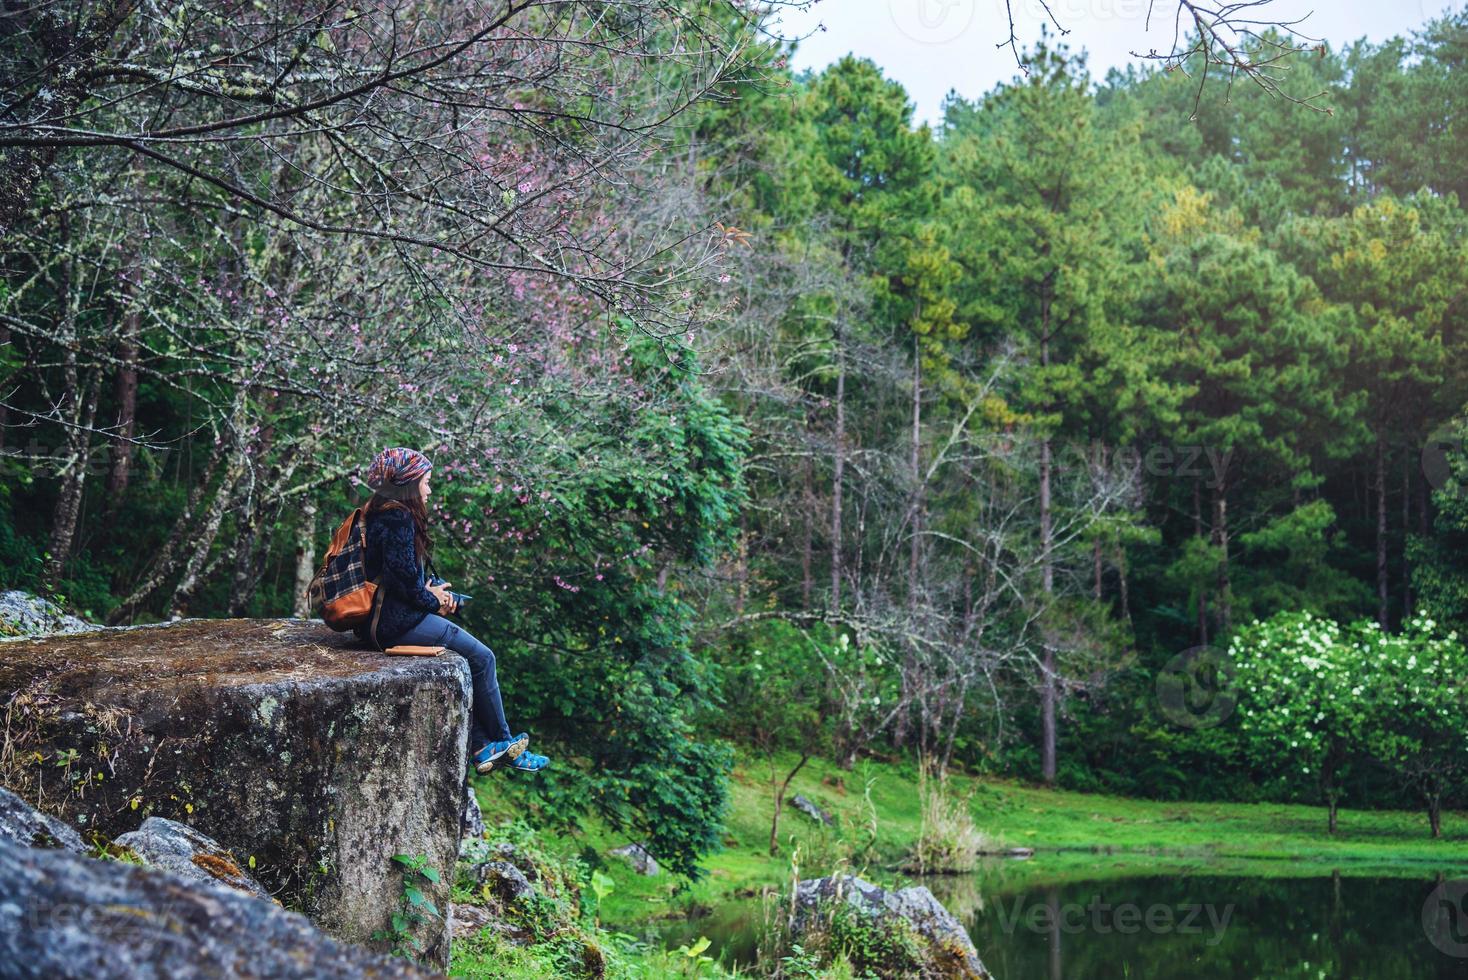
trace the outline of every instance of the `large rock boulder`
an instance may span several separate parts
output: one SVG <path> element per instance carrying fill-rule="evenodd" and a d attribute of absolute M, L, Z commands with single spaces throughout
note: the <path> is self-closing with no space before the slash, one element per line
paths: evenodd
<path fill-rule="evenodd" d="M 114 861 L 95 860 L 62 852 L 27 849 L 0 841 L 0 976 L 41 980 L 198 980 L 228 977 L 237 980 L 326 980 L 360 978 L 413 980 L 429 977 L 406 961 L 338 943 L 315 930 L 306 918 L 216 883 L 191 882 L 171 874 Z"/>
<path fill-rule="evenodd" d="M 84 854 L 88 849 L 76 830 L 64 822 L 36 810 L 19 797 L 4 788 L 0 788 L 0 839 L 23 846 L 65 850 Z"/>
<path fill-rule="evenodd" d="M 196 620 L 162 626 L 0 642 L 0 711 L 8 712 L 11 751 L 0 764 L 0 779 L 82 829 L 112 838 L 136 829 L 150 814 L 185 823 L 218 842 L 288 908 L 303 912 L 335 938 L 364 945 L 389 928 L 407 873 L 439 909 L 447 909 L 460 835 L 469 681 L 460 657 L 393 658 L 353 647 L 353 639 L 306 621 Z M 432 963 L 447 964 L 448 936 L 442 919 L 431 919 L 414 933 Z M 394 855 L 422 857 L 440 873 L 438 884 L 406 870 Z"/>
<path fill-rule="evenodd" d="M 817 934 L 834 926 L 850 929 L 854 918 L 858 927 L 869 929 L 879 939 L 912 936 L 919 940 L 914 945 L 899 941 L 862 943 L 864 947 L 890 957 L 895 961 L 868 965 L 883 975 L 990 980 L 991 976 L 981 961 L 969 935 L 960 922 L 922 885 L 889 891 L 850 874 L 801 881 L 796 888 L 795 932 L 799 935 Z"/>
<path fill-rule="evenodd" d="M 211 882 L 218 881 L 254 897 L 271 900 L 269 893 L 239 865 L 238 859 L 215 841 L 188 826 L 165 818 L 153 816 L 146 819 L 139 829 L 118 836 L 113 844 L 127 848 L 149 865 L 169 871 L 182 877 Z"/>

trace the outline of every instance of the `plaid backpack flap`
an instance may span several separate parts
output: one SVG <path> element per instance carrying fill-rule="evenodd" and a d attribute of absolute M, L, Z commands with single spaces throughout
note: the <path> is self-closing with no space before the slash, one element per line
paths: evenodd
<path fill-rule="evenodd" d="M 367 623 L 372 613 L 376 585 L 365 577 L 365 516 L 359 507 L 337 530 L 321 566 L 308 589 L 309 601 L 329 627 L 338 631 L 346 631 Z"/>

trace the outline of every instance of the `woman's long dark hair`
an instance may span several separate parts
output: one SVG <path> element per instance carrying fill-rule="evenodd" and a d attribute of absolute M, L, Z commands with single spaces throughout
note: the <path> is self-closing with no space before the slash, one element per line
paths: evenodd
<path fill-rule="evenodd" d="M 428 513 L 421 492 L 421 480 L 414 488 L 413 494 L 406 500 L 393 500 L 374 493 L 367 505 L 365 511 L 368 516 L 378 512 L 393 509 L 406 510 L 412 518 L 414 526 L 415 551 L 417 560 L 421 563 L 432 558 L 432 544 L 427 532 L 428 522 Z"/>

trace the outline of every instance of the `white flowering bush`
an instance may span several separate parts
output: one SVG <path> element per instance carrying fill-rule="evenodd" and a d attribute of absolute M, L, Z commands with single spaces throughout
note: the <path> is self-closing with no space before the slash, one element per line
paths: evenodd
<path fill-rule="evenodd" d="M 1362 745 L 1369 720 L 1367 682 L 1362 670 L 1360 647 L 1336 622 L 1307 613 L 1291 612 L 1253 623 L 1236 633 L 1229 650 L 1235 669 L 1239 700 L 1237 715 L 1244 742 L 1253 762 L 1262 769 L 1297 775 L 1313 784 L 1329 810 L 1329 830 L 1335 831 L 1337 806 L 1343 795 L 1350 765 Z"/>
<path fill-rule="evenodd" d="M 1371 755 L 1417 793 L 1426 810 L 1432 837 L 1441 836 L 1441 810 L 1468 773 L 1468 654 L 1456 631 L 1443 632 L 1431 617 L 1419 615 L 1393 636 L 1363 624 L 1361 639 L 1364 666 L 1378 695 L 1374 704 L 1377 723 L 1368 730 L 1368 749 Z"/>
<path fill-rule="evenodd" d="M 1329 809 L 1329 827 L 1334 833 L 1338 803 L 1344 797 L 1352 770 L 1367 762 L 1383 765 L 1419 794 L 1426 806 L 1433 835 L 1439 835 L 1441 806 L 1468 770 L 1468 654 L 1455 632 L 1443 632 L 1432 618 L 1420 615 L 1392 634 L 1369 620 L 1345 626 L 1307 612 L 1284 613 L 1241 629 L 1230 645 L 1239 693 L 1238 725 L 1252 762 L 1261 769 L 1310 780 Z"/>

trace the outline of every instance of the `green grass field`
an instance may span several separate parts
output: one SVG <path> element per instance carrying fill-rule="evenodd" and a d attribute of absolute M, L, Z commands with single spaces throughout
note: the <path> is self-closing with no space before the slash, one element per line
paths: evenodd
<path fill-rule="evenodd" d="M 950 775 L 948 793 L 967 799 L 976 823 L 998 847 L 1034 847 L 1036 856 L 1026 861 L 1000 858 L 985 862 L 979 873 L 985 884 L 997 888 L 1173 871 L 1291 877 L 1317 875 L 1421 877 L 1468 868 L 1468 813 L 1445 813 L 1443 839 L 1430 839 L 1425 815 L 1420 812 L 1341 810 L 1338 834 L 1328 835 L 1324 809 L 1303 805 L 1159 802 L 1045 789 L 1015 782 Z M 641 878 L 615 857 L 606 863 L 617 887 L 603 904 L 603 920 L 623 927 L 697 913 L 789 881 L 798 868 L 799 877 L 818 877 L 855 849 L 854 869 L 879 882 L 899 878 L 895 869 L 922 827 L 916 766 L 865 761 L 846 772 L 823 760 L 811 760 L 792 782 L 789 795 L 804 794 L 836 816 L 836 830 L 827 830 L 787 805 L 780 824 L 780 854 L 767 853 L 774 793 L 768 761 L 744 755 L 734 771 L 724 850 L 705 860 L 706 877 L 690 884 L 667 874 Z M 493 775 L 477 783 L 487 822 L 509 817 L 534 800 L 534 787 L 525 780 L 504 788 Z M 561 836 L 555 845 L 570 854 L 589 847 L 603 853 L 629 839 L 592 820 L 582 831 Z M 796 758 L 782 756 L 774 761 L 780 780 Z"/>

